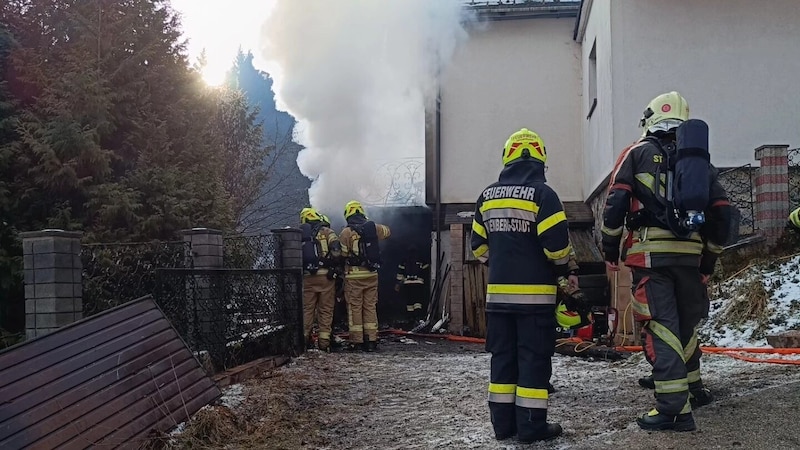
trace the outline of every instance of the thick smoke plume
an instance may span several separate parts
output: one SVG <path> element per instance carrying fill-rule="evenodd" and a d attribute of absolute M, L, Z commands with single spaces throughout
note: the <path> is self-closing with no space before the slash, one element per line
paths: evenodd
<path fill-rule="evenodd" d="M 305 148 L 296 159 L 302 173 L 314 180 L 309 193 L 312 205 L 330 215 L 340 215 L 345 202 L 354 199 L 370 204 L 385 203 L 391 173 L 387 168 L 401 166 L 416 177 L 417 186 L 424 194 L 424 106 L 427 100 L 435 97 L 438 74 L 467 34 L 464 27 L 466 19 L 461 0 L 279 0 L 263 28 L 262 55 L 274 80 L 273 88 L 279 109 L 285 110 L 298 120 L 294 139 Z M 424 196 L 417 196 L 412 203 L 423 204 Z M 400 159 L 416 158 L 407 164 L 399 164 Z"/>

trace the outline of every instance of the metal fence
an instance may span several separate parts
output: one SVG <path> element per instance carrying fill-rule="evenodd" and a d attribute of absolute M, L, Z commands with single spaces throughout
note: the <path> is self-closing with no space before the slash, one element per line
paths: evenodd
<path fill-rule="evenodd" d="M 721 184 L 725 189 L 732 204 L 736 206 L 740 211 L 741 215 L 740 224 L 740 236 L 746 236 L 755 233 L 756 227 L 754 209 L 755 202 L 754 187 L 754 178 L 756 174 L 750 164 L 721 171 L 718 178 Z"/>
<path fill-rule="evenodd" d="M 302 317 L 302 271 L 298 269 L 272 269 L 258 270 L 236 269 L 158 269 L 158 284 L 155 294 L 156 301 L 190 347 L 202 357 L 207 355 L 216 372 L 269 355 L 280 354 L 298 354 L 302 352 L 304 343 Z"/>
<path fill-rule="evenodd" d="M 83 268 L 83 285 L 82 296 L 84 318 L 153 292 L 156 286 L 156 268 L 188 268 L 192 264 L 190 243 L 184 241 L 164 242 L 131 243 L 93 244 L 83 245 L 81 249 L 81 257 Z"/>
<path fill-rule="evenodd" d="M 223 262 L 224 268 L 237 269 L 269 269 L 282 267 L 280 255 L 281 249 L 281 245 L 280 236 L 273 234 L 246 236 L 242 235 L 226 236 L 223 239 Z"/>
<path fill-rule="evenodd" d="M 800 148 L 797 148 L 788 150 L 788 169 L 789 197 L 790 205 L 792 210 L 795 208 L 800 207 Z"/>

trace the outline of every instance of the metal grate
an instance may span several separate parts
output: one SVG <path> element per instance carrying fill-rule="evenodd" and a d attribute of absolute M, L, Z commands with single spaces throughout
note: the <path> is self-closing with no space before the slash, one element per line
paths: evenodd
<path fill-rule="evenodd" d="M 788 150 L 788 180 L 789 198 L 791 209 L 792 210 L 800 206 L 800 148 L 796 148 Z"/>
<path fill-rule="evenodd" d="M 755 175 L 755 172 L 749 163 L 743 166 L 726 170 L 720 173 L 718 178 L 720 183 L 726 191 L 732 204 L 738 208 L 741 214 L 740 225 L 740 236 L 745 236 L 753 234 L 756 229 L 754 209 L 755 199 L 753 179 Z"/>
<path fill-rule="evenodd" d="M 302 298 L 302 273 L 300 269 L 274 269 L 258 270 L 236 269 L 160 269 L 158 273 L 158 284 L 155 300 L 193 351 L 208 356 L 215 370 L 222 370 L 269 355 L 280 354 L 296 354 L 303 351 Z"/>
<path fill-rule="evenodd" d="M 282 266 L 280 257 L 281 245 L 280 236 L 273 234 L 247 236 L 241 235 L 223 237 L 223 264 L 224 268 L 236 269 L 268 269 L 279 268 Z"/>
<path fill-rule="evenodd" d="M 83 290 L 82 294 L 84 318 L 110 308 L 152 293 L 156 285 L 156 268 L 182 268 L 191 267 L 191 245 L 186 241 L 157 242 L 135 243 L 89 244 L 81 247 L 81 257 L 83 268 Z"/>

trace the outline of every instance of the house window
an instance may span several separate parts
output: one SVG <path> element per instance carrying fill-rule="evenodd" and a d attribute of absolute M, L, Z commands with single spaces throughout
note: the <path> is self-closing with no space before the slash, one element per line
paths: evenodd
<path fill-rule="evenodd" d="M 597 105 L 597 80 L 596 57 L 596 40 L 595 40 L 589 55 L 588 68 L 588 89 L 589 111 L 587 116 L 587 120 L 591 117 Z"/>

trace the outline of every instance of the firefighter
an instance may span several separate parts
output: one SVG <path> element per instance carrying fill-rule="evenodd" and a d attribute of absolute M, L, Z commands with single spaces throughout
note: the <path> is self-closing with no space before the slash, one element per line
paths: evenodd
<path fill-rule="evenodd" d="M 800 207 L 798 207 L 789 214 L 788 221 L 788 225 L 796 230 L 800 230 Z"/>
<path fill-rule="evenodd" d="M 687 101 L 675 91 L 657 96 L 649 103 L 639 124 L 644 128 L 642 138 L 622 152 L 613 170 L 601 228 L 604 256 L 610 271 L 619 271 L 620 255 L 633 274 L 633 310 L 636 320 L 643 323 L 642 333 L 646 358 L 651 363 L 656 395 L 656 407 L 637 419 L 638 426 L 647 430 L 665 430 L 690 431 L 696 428 L 690 402 L 690 394 L 706 398 L 710 395 L 703 385 L 700 375 L 700 349 L 697 343 L 697 326 L 702 318 L 707 316 L 709 304 L 706 285 L 729 234 L 731 215 L 729 199 L 717 179 L 717 171 L 708 161 L 699 166 L 707 177 L 697 177 L 679 189 L 695 189 L 704 193 L 708 201 L 704 211 L 706 222 L 699 230 L 678 233 L 674 218 L 675 210 L 665 206 L 664 199 L 670 197 L 665 190 L 670 186 L 675 189 L 670 177 L 670 162 L 677 158 L 676 145 L 678 129 L 690 117 Z M 622 255 L 620 245 L 626 226 L 628 230 Z"/>
<path fill-rule="evenodd" d="M 378 320 L 376 311 L 378 299 L 378 270 L 381 264 L 380 251 L 378 241 L 386 239 L 390 236 L 390 230 L 387 226 L 375 223 L 367 218 L 364 208 L 358 201 L 350 201 L 345 206 L 344 215 L 347 225 L 340 234 L 340 239 L 344 261 L 344 294 L 348 307 L 348 325 L 351 350 L 359 348 L 370 353 L 377 349 Z M 363 342 L 366 334 L 367 342 Z"/>
<path fill-rule="evenodd" d="M 318 346 L 321 351 L 331 352 L 331 330 L 335 300 L 335 290 L 333 266 L 341 255 L 340 245 L 336 233 L 324 223 L 322 215 L 312 208 L 302 208 L 300 215 L 304 272 L 303 287 L 303 309 L 304 331 L 308 346 L 311 347 L 311 329 L 316 315 L 319 330 L 318 339 Z"/>
<path fill-rule="evenodd" d="M 491 353 L 488 404 L 496 440 L 503 440 L 515 436 L 524 443 L 555 438 L 562 433 L 561 425 L 547 422 L 549 380 L 552 373 L 551 358 L 555 351 L 557 278 L 569 276 L 570 245 L 567 220 L 559 197 L 545 182 L 546 149 L 543 142 L 535 132 L 524 128 L 510 135 L 503 148 L 502 159 L 504 167 L 499 176 L 499 181 L 485 188 L 477 200 L 471 235 L 471 249 L 477 259 L 488 265 L 488 281 L 486 303 L 487 331 L 486 350 Z"/>
<path fill-rule="evenodd" d="M 418 251 L 416 246 L 412 245 L 409 248 L 406 259 L 398 265 L 398 269 L 396 280 L 395 290 L 399 292 L 406 303 L 406 309 L 409 323 L 411 328 L 417 325 L 423 320 L 425 299 L 426 295 L 424 274 L 429 267 L 428 263 L 422 262 L 418 256 Z"/>

